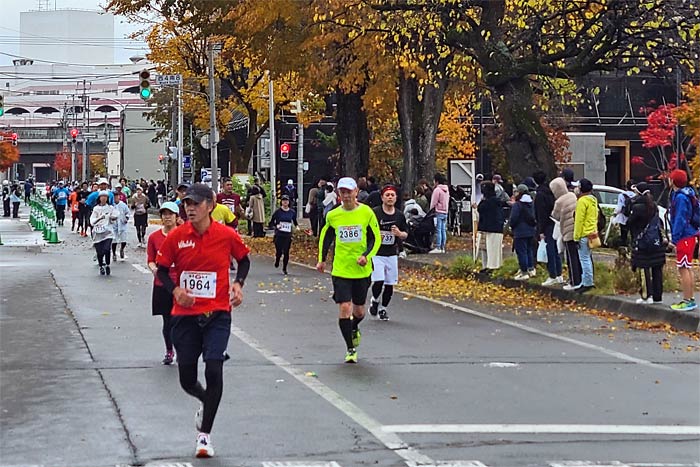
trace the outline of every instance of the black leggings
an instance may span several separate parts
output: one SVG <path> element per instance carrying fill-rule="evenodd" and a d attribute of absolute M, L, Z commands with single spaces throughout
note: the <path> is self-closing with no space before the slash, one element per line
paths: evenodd
<path fill-rule="evenodd" d="M 171 333 L 172 329 L 172 315 L 168 313 L 162 315 L 163 323 L 162 329 L 162 333 L 167 351 L 169 352 L 173 352 L 173 346 Z"/>
<path fill-rule="evenodd" d="M 86 207 L 79 210 L 79 228 L 82 232 L 86 232 L 88 227 L 90 215 L 90 209 Z"/>
<path fill-rule="evenodd" d="M 287 237 L 287 236 L 276 235 L 274 238 L 274 242 L 276 250 L 276 264 L 279 263 L 280 258 L 283 257 L 283 270 L 286 271 L 289 260 L 290 249 L 292 242 L 292 236 Z"/>
<path fill-rule="evenodd" d="M 219 360 L 209 360 L 205 362 L 205 377 L 207 386 L 206 391 L 202 386 L 197 379 L 198 374 L 197 363 L 189 364 L 178 363 L 179 376 L 181 387 L 189 394 L 196 398 L 204 404 L 203 419 L 201 428 L 201 432 L 210 434 L 213 424 L 223 392 L 223 361 Z"/>
<path fill-rule="evenodd" d="M 111 261 L 111 251 L 112 240 L 113 239 L 109 238 L 94 244 L 97 255 L 98 262 L 100 266 L 110 265 Z"/>
<path fill-rule="evenodd" d="M 389 305 L 391 298 L 393 294 L 394 285 L 384 285 L 384 281 L 375 281 L 372 286 L 372 296 L 376 302 L 377 301 L 381 293 L 382 297 L 382 306 L 385 307 Z M 382 287 L 383 289 L 383 295 L 382 292 Z"/>
<path fill-rule="evenodd" d="M 117 246 L 120 245 L 120 253 L 122 257 L 126 246 L 126 242 L 122 242 L 120 243 L 112 243 L 111 247 L 113 256 L 114 255 L 116 255 Z"/>
<path fill-rule="evenodd" d="M 648 268 L 643 269 L 646 291 L 646 297 L 653 297 L 654 302 L 659 302 L 662 300 L 663 290 L 663 265 L 661 265 Z"/>
<path fill-rule="evenodd" d="M 137 231 L 138 242 L 143 244 L 146 240 L 146 231 L 148 220 L 148 213 L 144 214 L 134 214 L 134 224 Z"/>
<path fill-rule="evenodd" d="M 572 240 L 572 241 L 565 241 L 566 255 L 567 262 L 569 269 L 569 279 L 570 285 L 575 286 L 582 284 L 582 268 L 580 263 L 578 242 Z"/>

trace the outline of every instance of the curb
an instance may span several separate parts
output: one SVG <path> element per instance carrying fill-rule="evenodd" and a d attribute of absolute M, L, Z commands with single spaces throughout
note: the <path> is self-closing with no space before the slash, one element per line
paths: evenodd
<path fill-rule="evenodd" d="M 539 285 L 507 279 L 494 278 L 480 274 L 474 274 L 474 278 L 482 282 L 497 284 L 510 288 L 520 288 L 541 293 L 563 301 L 571 301 L 588 307 L 621 314 L 634 319 L 650 322 L 661 322 L 666 323 L 677 329 L 692 332 L 700 332 L 700 311 L 688 312 L 676 311 L 664 306 L 645 304 L 639 304 L 609 296 L 580 294 L 572 291 L 551 288 Z M 427 264 L 408 259 L 400 259 L 400 264 L 413 268 L 445 269 L 441 266 Z"/>

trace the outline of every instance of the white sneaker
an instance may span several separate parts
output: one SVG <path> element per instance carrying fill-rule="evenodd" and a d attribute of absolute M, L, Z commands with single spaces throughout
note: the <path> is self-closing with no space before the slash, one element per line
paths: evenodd
<path fill-rule="evenodd" d="M 214 456 L 214 450 L 211 444 L 210 435 L 205 433 L 200 433 L 197 438 L 196 448 L 195 455 L 196 458 L 210 458 Z"/>
<path fill-rule="evenodd" d="M 558 276 L 557 278 L 556 276 L 556 283 L 559 284 L 563 284 L 564 282 L 564 280 L 562 276 Z"/>
<path fill-rule="evenodd" d="M 524 281 L 529 279 L 530 277 L 528 273 L 519 272 L 514 276 L 514 280 L 520 281 Z"/>
<path fill-rule="evenodd" d="M 636 303 L 639 304 L 653 304 L 654 302 L 652 297 L 648 297 L 647 299 L 640 298 L 636 299 Z"/>
<path fill-rule="evenodd" d="M 401 251 L 400 253 L 399 251 L 398 257 L 403 259 L 407 257 L 407 255 L 405 251 Z"/>
<path fill-rule="evenodd" d="M 200 402 L 200 405 L 198 409 L 195 414 L 195 427 L 197 431 L 201 431 L 202 424 L 203 418 L 203 412 L 204 406 L 203 408 L 203 403 Z"/>
<path fill-rule="evenodd" d="M 530 269 L 532 270 L 528 270 L 528 274 L 530 278 L 532 278 L 536 277 L 537 273 L 536 269 Z"/>
<path fill-rule="evenodd" d="M 444 251 L 439 248 L 434 248 L 427 253 L 431 254 L 435 254 L 444 253 L 442 252 Z"/>
<path fill-rule="evenodd" d="M 558 278 L 548 278 L 540 285 L 544 286 L 548 286 L 552 285 L 557 284 L 559 283 Z"/>
<path fill-rule="evenodd" d="M 579 289 L 582 285 L 580 284 L 576 286 L 569 284 L 568 284 L 563 287 L 563 290 L 571 291 Z"/>

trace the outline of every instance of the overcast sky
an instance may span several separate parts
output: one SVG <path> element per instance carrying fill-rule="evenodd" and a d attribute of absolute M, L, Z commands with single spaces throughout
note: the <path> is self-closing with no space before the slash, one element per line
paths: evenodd
<path fill-rule="evenodd" d="M 20 20 L 20 12 L 38 9 L 39 0 L 0 0 L 2 14 L 0 18 L 0 52 L 8 54 L 19 55 L 19 44 L 12 40 L 12 38 L 19 38 Z M 103 11 L 104 0 L 50 0 L 50 8 L 65 9 L 85 9 Z M 115 39 L 124 39 L 128 34 L 137 30 L 137 26 L 128 24 L 124 17 L 115 17 Z M 124 40 L 115 44 L 115 63 L 129 63 L 129 57 L 137 54 L 144 55 L 144 51 L 129 50 L 118 46 L 124 46 Z M 0 54 L 0 65 L 11 65 L 13 57 Z"/>

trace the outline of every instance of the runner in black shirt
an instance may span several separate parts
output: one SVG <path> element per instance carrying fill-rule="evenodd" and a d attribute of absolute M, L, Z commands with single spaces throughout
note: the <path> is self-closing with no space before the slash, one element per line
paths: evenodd
<path fill-rule="evenodd" d="M 371 277 L 372 283 L 372 296 L 370 310 L 372 316 L 378 316 L 380 320 L 386 321 L 389 319 L 386 309 L 392 297 L 394 285 L 398 284 L 398 258 L 400 243 L 408 237 L 408 229 L 404 214 L 395 208 L 397 197 L 397 189 L 392 185 L 387 185 L 381 189 L 382 205 L 373 209 L 378 220 L 381 237 L 381 246 L 376 256 L 372 258 L 374 268 Z M 379 299 L 382 294 L 381 309 Z"/>
<path fill-rule="evenodd" d="M 287 268 L 294 229 L 298 227 L 295 210 L 289 208 L 290 198 L 286 193 L 280 197 L 281 207 L 274 212 L 269 223 L 269 227 L 274 229 L 274 242 L 276 250 L 275 268 L 279 267 L 280 258 L 283 257 L 283 274 L 288 275 Z"/>

